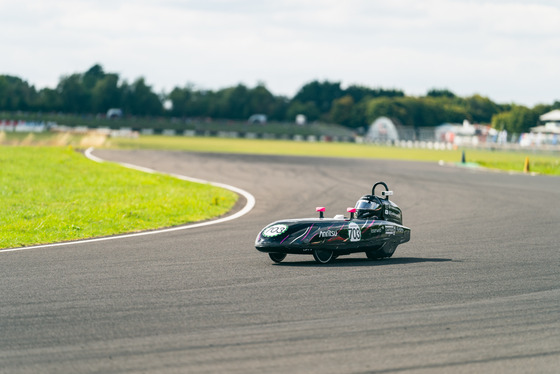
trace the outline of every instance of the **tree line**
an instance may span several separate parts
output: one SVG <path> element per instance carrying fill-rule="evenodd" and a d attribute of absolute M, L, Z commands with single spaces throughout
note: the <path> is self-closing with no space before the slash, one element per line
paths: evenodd
<path fill-rule="evenodd" d="M 487 123 L 500 130 L 505 129 L 514 133 L 525 132 L 537 124 L 539 116 L 553 109 L 560 109 L 560 100 L 550 105 L 541 104 L 531 108 L 521 105 L 496 103 L 486 97 L 477 94 L 469 97 L 460 97 L 446 89 L 431 89 L 422 97 L 406 96 L 403 91 L 395 89 L 371 88 L 359 85 L 351 85 L 342 89 L 340 82 L 314 81 L 304 84 L 292 98 L 272 94 L 262 82 L 251 88 L 242 84 L 213 91 L 198 88 L 192 84 L 174 88 L 168 93 L 156 93 L 142 76 L 131 83 L 121 79 L 117 73 L 106 73 L 101 65 L 95 64 L 85 72 L 62 76 L 56 88 L 43 88 L 39 90 L 17 76 L 0 75 L 0 111 L 53 112 L 82 115 L 104 113 L 111 108 L 120 108 L 128 116 L 162 116 L 186 118 L 204 118 L 246 120 L 253 114 L 266 114 L 271 121 L 293 121 L 298 114 L 304 114 L 308 121 L 321 121 L 338 124 L 351 128 L 365 127 L 378 117 L 385 116 L 395 119 L 403 125 L 416 127 L 435 126 L 444 123 L 461 123 L 466 119 L 473 123 Z"/>

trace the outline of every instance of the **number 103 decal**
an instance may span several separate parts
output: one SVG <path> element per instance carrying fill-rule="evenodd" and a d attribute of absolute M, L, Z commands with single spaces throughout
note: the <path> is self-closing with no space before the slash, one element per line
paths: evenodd
<path fill-rule="evenodd" d="M 351 242 L 361 241 L 361 231 L 359 227 L 356 223 L 352 222 L 349 224 L 348 231 L 348 235 Z"/>
<path fill-rule="evenodd" d="M 288 227 L 287 225 L 281 224 L 277 224 L 267 228 L 262 232 L 262 236 L 265 237 L 269 238 L 277 236 L 287 231 Z"/>

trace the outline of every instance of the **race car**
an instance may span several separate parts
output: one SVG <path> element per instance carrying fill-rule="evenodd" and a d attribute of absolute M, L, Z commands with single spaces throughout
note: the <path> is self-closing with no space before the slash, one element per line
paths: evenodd
<path fill-rule="evenodd" d="M 255 246 L 258 251 L 268 253 L 271 260 L 278 263 L 284 260 L 287 254 L 311 254 L 317 263 L 326 264 L 331 262 L 339 256 L 364 251 L 368 259 L 376 260 L 391 257 L 398 245 L 410 241 L 410 228 L 402 226 L 402 210 L 388 198 L 394 194 L 384 182 L 378 182 L 373 185 L 371 195 L 363 195 L 356 203 L 354 208 L 348 208 L 349 218 L 342 215 L 337 215 L 333 218 L 324 218 L 325 207 L 316 207 L 319 218 L 291 219 L 282 220 L 271 223 L 261 230 L 256 239 Z M 380 197 L 375 194 L 376 186 L 381 186 L 385 188 Z"/>

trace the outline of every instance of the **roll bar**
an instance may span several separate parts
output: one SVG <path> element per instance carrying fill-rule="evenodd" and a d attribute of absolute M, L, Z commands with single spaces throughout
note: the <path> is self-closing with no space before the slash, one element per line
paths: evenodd
<path fill-rule="evenodd" d="M 375 190 L 378 185 L 385 187 L 385 191 L 382 191 L 382 196 L 385 197 L 386 200 L 389 200 L 389 196 L 391 196 L 393 195 L 393 191 L 390 191 L 386 183 L 384 182 L 378 182 L 374 184 L 372 190 L 372 195 L 376 196 L 375 195 Z"/>

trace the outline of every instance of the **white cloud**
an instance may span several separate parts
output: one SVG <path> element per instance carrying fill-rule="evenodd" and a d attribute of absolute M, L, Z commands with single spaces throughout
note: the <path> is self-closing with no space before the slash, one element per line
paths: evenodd
<path fill-rule="evenodd" d="M 11 31 L 3 34 L 3 54 L 0 74 L 16 75 L 39 87 L 56 85 L 60 75 L 84 71 L 95 63 L 101 63 L 106 71 L 115 72 L 130 81 L 142 75 L 154 88 L 169 90 L 190 81 L 202 87 L 216 89 L 242 82 L 251 86 L 263 80 L 273 93 L 291 95 L 304 84 L 314 79 L 326 79 L 378 87 L 398 88 L 412 94 L 423 94 L 432 87 L 448 88 L 461 95 L 479 93 L 501 102 L 519 102 L 529 105 L 560 100 L 558 90 L 560 58 L 560 5 L 552 1 L 524 2 L 520 1 L 414 0 L 379 1 L 289 0 L 278 1 L 234 0 L 181 1 L 119 0 L 110 1 L 64 0 L 42 1 L 22 0 L 17 2 L 0 1 L 0 22 Z"/>

